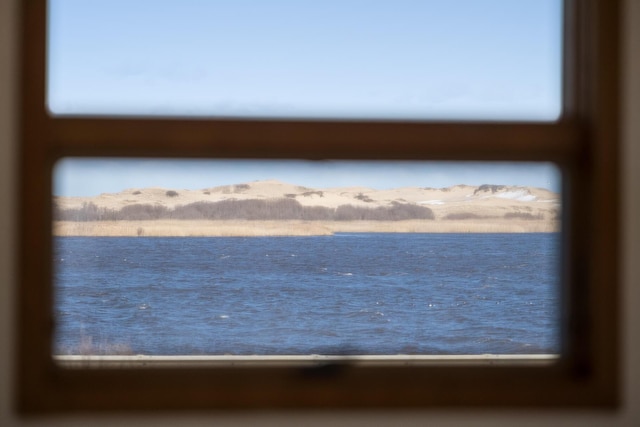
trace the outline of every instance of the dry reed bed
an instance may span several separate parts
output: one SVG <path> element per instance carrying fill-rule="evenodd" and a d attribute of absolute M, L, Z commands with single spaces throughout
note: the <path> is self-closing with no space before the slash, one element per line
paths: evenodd
<path fill-rule="evenodd" d="M 221 220 L 217 221 L 203 220 L 161 220 L 139 221 L 104 221 L 86 222 L 56 221 L 53 225 L 53 234 L 57 236 L 139 236 L 194 237 L 217 236 L 304 236 L 327 235 L 341 232 L 362 233 L 369 232 L 392 233 L 514 233 L 555 232 L 560 230 L 558 221 L 538 220 L 517 220 L 476 219 L 474 220 L 441 220 L 431 221 L 417 220 L 395 221 L 275 221 Z"/>

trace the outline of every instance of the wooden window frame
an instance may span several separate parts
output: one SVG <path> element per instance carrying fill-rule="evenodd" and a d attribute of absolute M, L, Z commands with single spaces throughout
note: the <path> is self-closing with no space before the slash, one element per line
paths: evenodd
<path fill-rule="evenodd" d="M 434 406 L 583 407 L 611 408 L 618 403 L 619 374 L 618 249 L 619 233 L 618 122 L 619 2 L 610 0 L 565 1 L 563 113 L 557 122 L 463 122 L 280 120 L 227 120 L 170 118 L 100 117 L 70 117 L 49 115 L 45 108 L 46 0 L 22 1 L 22 38 L 21 129 L 19 265 L 17 375 L 18 404 L 24 414 L 80 411 L 169 409 L 430 407 Z M 81 367 L 71 370 L 55 364 L 51 354 L 53 329 L 51 240 L 52 168 L 56 160 L 64 156 L 254 159 L 391 159 L 485 161 L 550 161 L 560 165 L 563 175 L 563 266 L 562 353 L 558 362 L 550 365 L 508 365 L 440 363 L 392 364 L 339 364 L 316 368 L 260 363 L 239 368 L 212 364 L 120 369 Z"/>

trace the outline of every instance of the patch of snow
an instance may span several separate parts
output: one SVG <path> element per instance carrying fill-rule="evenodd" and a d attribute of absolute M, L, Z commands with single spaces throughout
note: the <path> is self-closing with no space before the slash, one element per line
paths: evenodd
<path fill-rule="evenodd" d="M 419 204 L 436 205 L 442 205 L 446 203 L 441 200 L 429 200 L 425 201 L 421 201 L 417 203 Z"/>
<path fill-rule="evenodd" d="M 537 197 L 523 190 L 518 191 L 508 191 L 497 194 L 496 197 L 514 200 L 526 202 L 531 201 L 536 201 Z"/>

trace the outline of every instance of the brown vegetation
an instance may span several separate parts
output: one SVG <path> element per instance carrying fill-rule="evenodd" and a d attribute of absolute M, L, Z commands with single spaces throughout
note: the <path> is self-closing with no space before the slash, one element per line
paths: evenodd
<path fill-rule="evenodd" d="M 481 185 L 476 189 L 475 189 L 473 194 L 475 195 L 481 192 L 490 192 L 493 194 L 502 190 L 506 189 L 506 185 L 495 185 L 483 184 L 485 185 Z"/>
<path fill-rule="evenodd" d="M 170 219 L 185 220 L 259 220 L 352 221 L 356 220 L 393 221 L 416 219 L 433 220 L 435 217 L 431 209 L 423 206 L 394 202 L 391 206 L 370 208 L 348 205 L 343 205 L 336 208 L 317 206 L 303 206 L 296 200 L 284 198 L 276 199 L 227 200 L 216 202 L 198 202 L 177 206 L 171 209 L 161 205 L 143 204 L 134 204 L 125 206 L 118 210 L 99 207 L 93 203 L 85 203 L 79 208 L 63 209 L 54 208 L 54 220 L 85 222 L 89 221 L 148 220 Z"/>
<path fill-rule="evenodd" d="M 459 212 L 455 213 L 450 213 L 445 216 L 444 219 L 449 220 L 470 220 L 485 219 L 489 218 L 488 216 L 475 214 L 476 213 L 466 212 Z"/>
<path fill-rule="evenodd" d="M 544 215 L 540 213 L 536 215 L 526 212 L 511 212 L 504 214 L 504 218 L 507 219 L 514 219 L 535 220 L 542 220 L 544 219 Z"/>
<path fill-rule="evenodd" d="M 61 355 L 133 355 L 134 353 L 130 345 L 125 343 L 114 343 L 104 340 L 94 341 L 92 336 L 81 333 L 77 344 L 70 346 L 62 346 L 56 350 L 56 354 Z"/>
<path fill-rule="evenodd" d="M 138 237 L 175 236 L 186 237 L 209 236 L 315 236 L 346 232 L 351 233 L 504 233 L 558 232 L 559 223 L 552 221 L 534 221 L 513 219 L 505 222 L 502 218 L 493 218 L 478 220 L 463 220 L 433 221 L 417 220 L 395 221 L 252 221 L 242 220 L 221 220 L 217 221 L 201 220 L 99 221 L 84 222 L 56 221 L 53 225 L 53 233 L 57 236 L 123 236 Z"/>

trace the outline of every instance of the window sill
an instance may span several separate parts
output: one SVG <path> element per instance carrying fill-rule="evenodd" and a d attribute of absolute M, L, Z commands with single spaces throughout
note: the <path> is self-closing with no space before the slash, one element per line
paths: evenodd
<path fill-rule="evenodd" d="M 224 367 L 317 367 L 338 365 L 359 366 L 520 366 L 550 366 L 559 362 L 561 356 L 554 354 L 484 354 L 480 355 L 352 355 L 344 356 L 322 355 L 239 355 L 193 356 L 109 355 L 55 355 L 53 359 L 58 367 L 73 369 L 113 369 L 168 368 L 177 369 L 181 368 Z"/>

